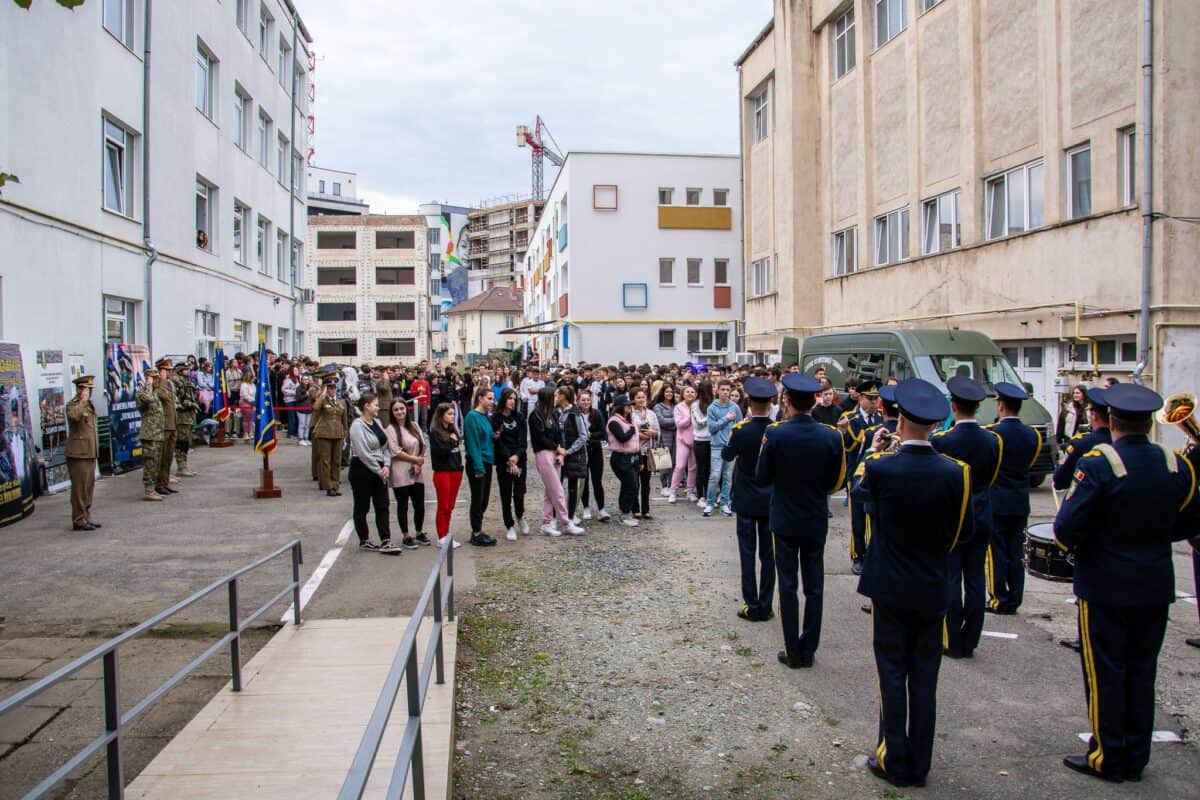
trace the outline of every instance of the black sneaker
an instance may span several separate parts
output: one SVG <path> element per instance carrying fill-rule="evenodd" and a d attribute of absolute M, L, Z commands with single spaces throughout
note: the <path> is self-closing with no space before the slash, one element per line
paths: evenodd
<path fill-rule="evenodd" d="M 402 547 L 406 549 L 416 549 L 420 546 L 416 542 L 414 538 L 410 536 L 405 536 L 401 543 Z"/>
<path fill-rule="evenodd" d="M 428 546 L 432 545 L 433 543 L 428 537 L 425 533 L 420 533 L 416 535 L 415 540 L 419 545 Z"/>
<path fill-rule="evenodd" d="M 384 541 L 376 548 L 380 553 L 388 555 L 393 555 L 397 556 L 402 554 L 402 549 L 400 545 L 389 539 Z"/>
<path fill-rule="evenodd" d="M 863 568 L 863 564 L 862 559 L 857 559 L 852 562 L 852 574 L 858 576 L 862 574 Z"/>
<path fill-rule="evenodd" d="M 358 546 L 360 550 L 369 551 L 376 551 L 380 550 L 380 546 L 369 540 L 360 540 Z"/>
<path fill-rule="evenodd" d="M 469 542 L 472 545 L 481 547 L 492 546 L 496 545 L 496 540 L 486 534 L 471 535 Z"/>

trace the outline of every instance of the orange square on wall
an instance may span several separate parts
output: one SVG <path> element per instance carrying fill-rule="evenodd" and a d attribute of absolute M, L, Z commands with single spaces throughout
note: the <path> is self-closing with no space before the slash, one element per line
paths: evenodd
<path fill-rule="evenodd" d="M 731 308 L 732 301 L 731 298 L 732 292 L 730 286 L 714 286 L 714 308 L 723 309 Z"/>

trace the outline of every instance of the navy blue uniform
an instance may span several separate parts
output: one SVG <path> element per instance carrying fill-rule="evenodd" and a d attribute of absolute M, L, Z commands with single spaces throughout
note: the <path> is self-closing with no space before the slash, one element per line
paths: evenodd
<path fill-rule="evenodd" d="M 948 604 L 943 629 L 943 649 L 953 657 L 969 657 L 980 642 L 985 614 L 985 565 L 992 525 L 992 512 L 990 490 L 999 473 L 1003 444 L 999 436 L 972 420 L 963 420 L 948 430 L 935 433 L 931 442 L 936 451 L 968 464 L 971 472 L 971 509 L 974 525 L 973 535 L 968 539 L 960 540 L 959 545 L 949 556 L 947 594 Z"/>
<path fill-rule="evenodd" d="M 1024 579 L 1024 546 L 1025 530 L 1030 510 L 1029 495 L 1029 472 L 1041 452 L 1042 440 L 1040 433 L 1015 417 L 1005 417 L 986 428 L 999 435 L 1003 445 L 999 474 L 990 491 L 993 519 L 986 558 L 989 608 L 1000 613 L 1014 614 L 1023 599 Z"/>
<path fill-rule="evenodd" d="M 771 616 L 774 591 L 776 579 L 774 549 L 769 526 L 770 505 L 772 490 L 770 485 L 757 482 L 755 476 L 758 458 L 766 428 L 771 424 L 767 416 L 745 418 L 734 425 L 729 440 L 722 450 L 722 458 L 726 461 L 736 460 L 732 492 L 732 506 L 737 515 L 736 527 L 740 560 L 742 593 L 744 604 L 743 613 L 747 618 L 765 620 Z M 755 568 L 756 552 L 762 573 L 756 579 Z"/>
<path fill-rule="evenodd" d="M 939 454 L 925 444 L 909 442 L 895 454 L 870 454 L 859 467 L 862 474 L 853 495 L 873 505 L 873 536 L 857 591 L 872 599 L 873 642 L 881 693 L 879 739 L 875 757 L 886 773 L 896 779 L 923 782 L 931 764 L 936 716 L 936 685 L 941 659 L 941 635 L 946 604 L 947 557 L 961 538 L 970 539 L 974 523 L 970 508 L 970 466 Z"/>
<path fill-rule="evenodd" d="M 1158 654 L 1165 634 L 1169 605 L 1176 598 L 1171 543 L 1195 535 L 1200 526 L 1200 503 L 1196 498 L 1196 466 L 1181 456 L 1164 450 L 1143 435 L 1125 435 L 1110 445 L 1117 457 L 1115 465 L 1098 449 L 1089 450 L 1079 461 L 1071 488 L 1054 522 L 1056 540 L 1075 552 L 1074 591 L 1077 597 L 1083 673 L 1092 732 L 1086 764 L 1093 770 L 1111 777 L 1139 776 L 1149 759 L 1154 716 L 1154 687 Z"/>
<path fill-rule="evenodd" d="M 847 452 L 847 469 L 849 474 L 853 475 L 858 465 L 866 455 L 869 449 L 875 432 L 884 422 L 882 415 L 877 412 L 864 416 L 860 410 L 856 408 L 843 413 L 842 417 L 848 420 L 849 430 L 842 434 L 844 446 Z M 852 562 L 860 561 L 865 555 L 867 546 L 866 535 L 866 511 L 862 504 L 850 497 L 851 524 L 850 557 Z"/>
<path fill-rule="evenodd" d="M 767 426 L 754 475 L 760 484 L 772 486 L 769 522 L 773 534 L 779 586 L 779 601 L 786 653 L 790 659 L 810 662 L 819 644 L 823 603 L 823 554 L 828 528 L 828 497 L 845 483 L 846 461 L 841 437 L 835 429 L 817 422 L 807 413 L 795 413 L 785 421 Z M 799 622 L 798 575 L 803 582 L 805 601 L 802 630 Z"/>
<path fill-rule="evenodd" d="M 1088 432 L 1076 433 L 1071 439 L 1066 449 L 1064 461 L 1054 470 L 1052 481 L 1053 488 L 1061 491 L 1070 488 L 1077 463 L 1083 455 L 1101 444 L 1111 444 L 1112 440 L 1109 428 L 1104 427 Z"/>

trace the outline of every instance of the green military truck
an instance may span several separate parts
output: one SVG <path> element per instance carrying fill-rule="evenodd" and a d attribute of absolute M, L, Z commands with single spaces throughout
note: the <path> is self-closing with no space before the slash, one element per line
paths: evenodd
<path fill-rule="evenodd" d="M 1052 416 L 1032 395 L 1032 387 L 1022 382 L 995 343 L 986 335 L 978 332 L 941 329 L 878 329 L 841 333 L 820 334 L 804 338 L 802 350 L 795 338 L 785 337 L 781 349 L 781 364 L 798 363 L 804 373 L 813 374 L 821 365 L 835 387 L 844 391 L 846 378 L 855 377 L 883 382 L 891 376 L 901 380 L 918 376 L 945 390 L 945 380 L 958 375 L 974 378 L 988 390 L 989 396 L 979 407 L 979 420 L 989 423 L 996 415 L 994 383 L 1007 382 L 1025 386 L 1032 396 L 1022 406 L 1020 418 L 1041 433 L 1043 444 L 1042 450 L 1030 473 L 1031 486 L 1040 486 L 1058 463 Z"/>

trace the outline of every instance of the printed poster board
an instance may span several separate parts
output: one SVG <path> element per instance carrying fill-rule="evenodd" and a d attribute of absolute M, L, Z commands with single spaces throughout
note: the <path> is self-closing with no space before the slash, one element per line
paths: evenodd
<path fill-rule="evenodd" d="M 0 526 L 9 525 L 26 517 L 34 510 L 35 450 L 29 406 L 29 397 L 26 385 L 20 348 L 16 343 L 0 342 Z"/>
<path fill-rule="evenodd" d="M 143 371 L 151 367 L 149 351 L 145 345 L 124 343 L 109 343 L 105 349 L 105 376 L 104 383 L 110 423 L 110 444 L 113 472 L 123 472 L 141 467 L 141 450 L 140 437 L 141 418 L 136 403 L 136 394 L 143 382 Z"/>
<path fill-rule="evenodd" d="M 38 367 L 37 396 L 40 421 L 42 457 L 46 473 L 46 483 L 49 492 L 54 493 L 68 488 L 70 484 L 66 461 L 66 449 L 67 429 L 65 411 L 64 364 L 62 350 L 37 350 L 35 356 Z"/>

